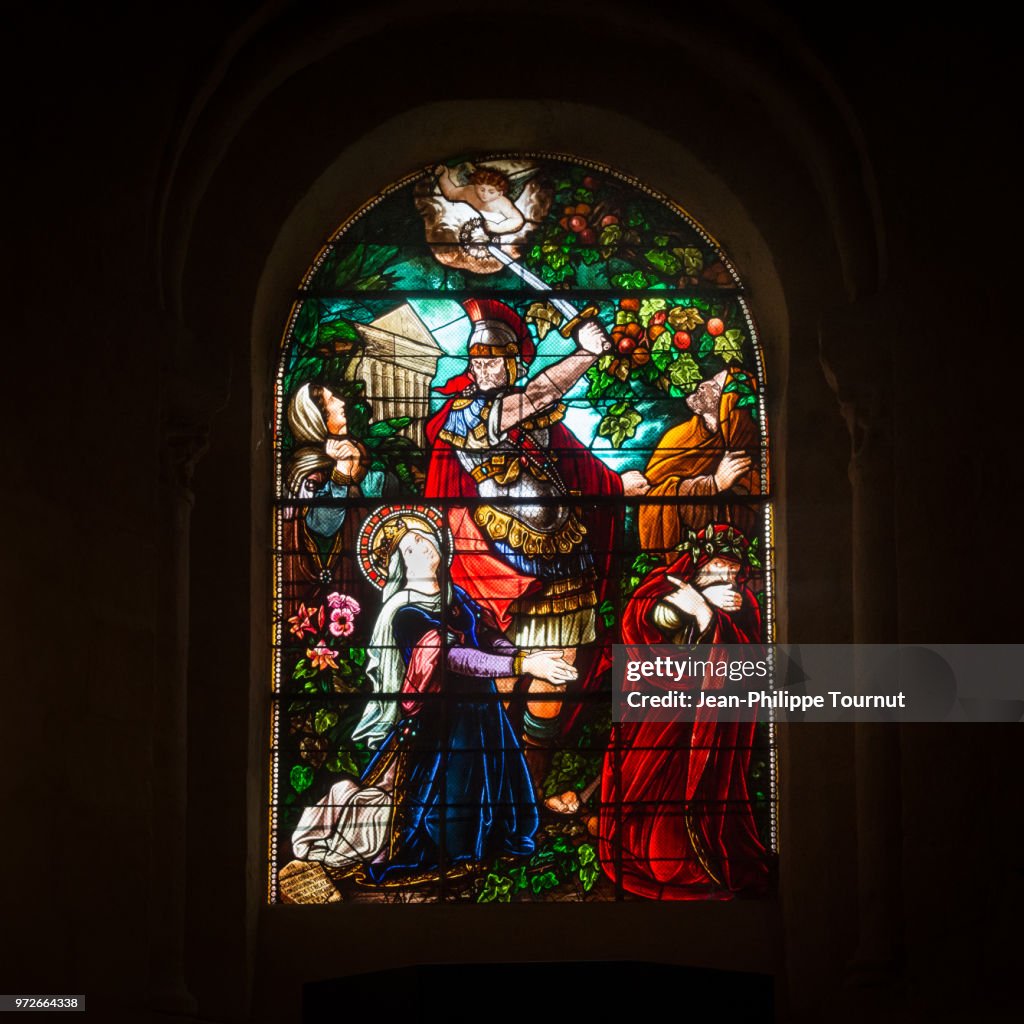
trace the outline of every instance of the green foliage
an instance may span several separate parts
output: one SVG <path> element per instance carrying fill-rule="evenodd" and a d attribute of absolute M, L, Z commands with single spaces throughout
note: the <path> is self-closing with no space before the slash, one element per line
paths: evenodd
<path fill-rule="evenodd" d="M 581 883 L 585 892 L 589 892 L 593 887 L 600 873 L 597 855 L 592 845 L 585 843 L 579 846 L 577 850 L 579 865 L 578 871 Z"/>
<path fill-rule="evenodd" d="M 477 898 L 477 903 L 500 902 L 510 903 L 513 884 L 512 879 L 507 876 L 501 876 L 492 872 L 487 875 L 482 889 Z"/>
<path fill-rule="evenodd" d="M 601 421 L 598 427 L 598 435 L 608 438 L 613 448 L 620 448 L 628 438 L 635 436 L 637 428 L 644 418 L 634 408 L 622 400 L 611 407 Z"/>
<path fill-rule="evenodd" d="M 668 369 L 668 377 L 671 383 L 686 393 L 693 392 L 702 379 L 702 374 L 699 366 L 689 353 L 683 353 L 671 363 Z"/>
<path fill-rule="evenodd" d="M 661 298 L 646 298 L 641 301 L 639 312 L 639 322 L 646 328 L 649 324 L 651 319 L 655 313 L 667 310 L 669 307 L 669 302 Z"/>
<path fill-rule="evenodd" d="M 326 763 L 325 767 L 328 771 L 336 774 L 341 773 L 348 774 L 356 777 L 360 776 L 361 772 L 350 751 L 346 749 L 339 749 Z"/>
<path fill-rule="evenodd" d="M 634 270 L 634 271 L 615 274 L 612 278 L 612 284 L 616 287 L 628 290 L 634 290 L 646 288 L 653 282 L 641 270 Z"/>
<path fill-rule="evenodd" d="M 686 247 L 681 250 L 681 254 L 683 261 L 685 274 L 689 276 L 697 276 L 703 268 L 704 264 L 703 256 L 700 250 L 694 247 Z"/>
<path fill-rule="evenodd" d="M 753 379 L 751 375 L 741 370 L 734 370 L 728 382 L 723 389 L 723 393 L 737 393 L 739 396 L 736 404 L 738 408 L 747 408 L 753 419 L 758 420 L 760 415 L 756 392 L 753 385 Z"/>
<path fill-rule="evenodd" d="M 658 556 L 647 552 L 640 552 L 633 560 L 631 566 L 623 576 L 621 584 L 621 593 L 624 600 L 631 596 L 646 575 L 662 561 Z"/>
<path fill-rule="evenodd" d="M 646 260 L 659 271 L 668 275 L 676 275 L 682 268 L 684 262 L 672 251 L 660 249 L 652 249 L 645 254 Z"/>
<path fill-rule="evenodd" d="M 314 771 L 309 765 L 294 765 L 289 774 L 290 783 L 293 789 L 298 793 L 302 793 L 312 784 L 314 776 Z"/>
<path fill-rule="evenodd" d="M 632 391 L 628 384 L 601 368 L 601 362 L 612 363 L 612 357 L 604 357 L 599 363 L 589 368 L 586 373 L 589 384 L 586 396 L 589 400 L 632 397 Z"/>
<path fill-rule="evenodd" d="M 605 627 L 610 628 L 615 624 L 616 618 L 615 608 L 611 600 L 605 599 L 598 608 L 597 611 L 600 616 Z"/>
<path fill-rule="evenodd" d="M 318 670 L 303 656 L 295 664 L 292 675 L 295 680 L 302 680 L 315 678 L 318 674 Z"/>
<path fill-rule="evenodd" d="M 735 329 L 729 329 L 717 338 L 714 344 L 714 352 L 727 362 L 739 361 L 744 336 L 742 331 Z"/>
<path fill-rule="evenodd" d="M 763 567 L 760 558 L 760 536 L 755 536 L 749 545 L 747 553 L 747 560 L 752 568 L 759 569 Z"/>
<path fill-rule="evenodd" d="M 317 710 L 314 716 L 314 728 L 317 734 L 323 734 L 338 724 L 338 713 L 322 708 Z"/>
<path fill-rule="evenodd" d="M 545 799 L 571 790 L 581 791 L 596 777 L 601 765 L 602 755 L 574 750 L 565 749 L 554 752 L 551 768 L 542 785 Z"/>
<path fill-rule="evenodd" d="M 598 859 L 593 846 L 588 841 L 576 846 L 564 836 L 547 837 L 526 865 L 519 864 L 507 870 L 497 866 L 487 874 L 477 897 L 477 903 L 500 902 L 512 902 L 513 897 L 520 893 L 539 898 L 565 885 L 577 885 L 584 894 L 591 891 L 600 874 Z"/>
<path fill-rule="evenodd" d="M 349 249 L 339 244 L 332 249 L 314 278 L 313 288 L 327 290 L 385 290 L 393 286 L 394 274 L 383 270 L 398 252 L 398 247 L 359 243 Z"/>
<path fill-rule="evenodd" d="M 373 423 L 366 436 L 367 440 L 371 439 L 386 438 L 393 437 L 400 431 L 406 428 L 411 422 L 411 417 L 395 417 Z"/>

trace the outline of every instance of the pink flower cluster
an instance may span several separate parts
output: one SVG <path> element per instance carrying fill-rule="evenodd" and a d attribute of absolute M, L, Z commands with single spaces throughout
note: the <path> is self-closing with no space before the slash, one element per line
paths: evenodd
<path fill-rule="evenodd" d="M 331 634 L 338 637 L 349 636 L 353 633 L 355 617 L 360 611 L 360 605 L 353 597 L 336 592 L 328 594 L 327 605 L 331 610 L 328 628 Z"/>

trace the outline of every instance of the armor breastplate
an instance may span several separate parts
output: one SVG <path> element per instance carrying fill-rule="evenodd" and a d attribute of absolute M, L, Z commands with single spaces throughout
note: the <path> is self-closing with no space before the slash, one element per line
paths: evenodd
<path fill-rule="evenodd" d="M 533 430 L 527 435 L 542 457 L 531 455 L 507 439 L 492 447 L 474 449 L 464 448 L 457 452 L 462 467 L 474 477 L 481 498 L 500 506 L 503 512 L 537 532 L 552 533 L 564 525 L 569 515 L 569 510 L 564 503 L 565 488 L 547 451 L 550 440 L 550 430 Z"/>

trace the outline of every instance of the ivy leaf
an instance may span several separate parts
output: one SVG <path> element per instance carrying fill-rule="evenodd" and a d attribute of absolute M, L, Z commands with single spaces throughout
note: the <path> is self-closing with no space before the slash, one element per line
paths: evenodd
<path fill-rule="evenodd" d="M 586 865 L 596 863 L 597 859 L 596 853 L 592 845 L 585 843 L 579 846 L 576 852 L 581 865 Z"/>
<path fill-rule="evenodd" d="M 517 890 L 522 890 L 528 887 L 528 882 L 525 865 L 524 865 L 509 870 L 509 876 Z"/>
<path fill-rule="evenodd" d="M 654 314 L 667 309 L 669 304 L 667 300 L 659 298 L 648 298 L 641 301 L 639 312 L 639 321 L 644 327 L 648 326 L 650 321 Z"/>
<path fill-rule="evenodd" d="M 692 392 L 703 378 L 699 367 L 693 358 L 689 353 L 684 353 L 672 363 L 668 370 L 668 377 L 671 383 L 686 393 Z"/>
<path fill-rule="evenodd" d="M 593 887 L 599 876 L 599 868 L 595 865 L 581 865 L 579 871 L 580 882 L 585 892 L 589 892 Z"/>
<path fill-rule="evenodd" d="M 651 363 L 656 367 L 659 372 L 663 372 L 669 365 L 672 361 L 672 355 L 671 348 L 652 352 Z"/>
<path fill-rule="evenodd" d="M 660 370 L 653 361 L 649 361 L 641 366 L 634 368 L 634 377 L 635 377 L 649 384 L 653 385 L 660 373 Z"/>
<path fill-rule="evenodd" d="M 685 273 L 689 276 L 695 276 L 703 269 L 703 256 L 700 250 L 694 247 L 687 247 L 681 250 L 675 250 L 676 253 L 682 257 Z"/>
<path fill-rule="evenodd" d="M 755 537 L 748 547 L 747 554 L 747 559 L 749 563 L 754 569 L 762 569 L 762 564 L 758 555 L 759 537 Z"/>
<path fill-rule="evenodd" d="M 587 398 L 591 400 L 601 398 L 611 385 L 614 379 L 597 366 L 592 366 L 586 371 L 586 376 L 590 383 L 587 393 Z"/>
<path fill-rule="evenodd" d="M 714 338 L 709 334 L 706 331 L 702 336 L 698 352 L 699 358 L 703 359 L 711 352 L 714 347 Z"/>
<path fill-rule="evenodd" d="M 358 777 L 361 773 L 350 751 L 343 749 L 339 749 L 335 755 L 326 762 L 326 766 L 327 770 L 335 774 L 342 773 L 349 774 Z"/>
<path fill-rule="evenodd" d="M 489 873 L 482 889 L 477 899 L 477 903 L 498 902 L 511 902 L 511 895 L 512 881 L 510 877 Z"/>
<path fill-rule="evenodd" d="M 602 617 L 603 624 L 606 628 L 610 628 L 614 625 L 616 618 L 614 606 L 610 600 L 606 600 L 598 607 L 598 612 Z"/>
<path fill-rule="evenodd" d="M 645 258 L 650 264 L 663 273 L 670 275 L 676 275 L 682 267 L 682 261 L 674 253 L 663 250 L 653 249 L 645 253 Z"/>
<path fill-rule="evenodd" d="M 759 418 L 759 411 L 756 397 L 752 394 L 740 399 L 737 403 L 737 408 L 750 408 L 750 414 L 755 420 Z"/>
<path fill-rule="evenodd" d="M 367 652 L 365 648 L 357 647 L 353 647 L 349 649 L 349 659 L 352 664 L 360 668 L 364 666 L 367 660 Z"/>
<path fill-rule="evenodd" d="M 323 734 L 338 723 L 338 714 L 333 711 L 325 709 L 319 709 L 314 716 L 314 729 L 319 734 Z"/>
<path fill-rule="evenodd" d="M 613 448 L 620 448 L 628 438 L 635 437 L 636 429 L 643 420 L 641 414 L 631 407 L 624 405 L 622 413 L 615 413 L 609 412 L 601 421 L 598 428 L 598 434 L 609 439 Z"/>
<path fill-rule="evenodd" d="M 648 287 L 651 282 L 641 271 L 637 270 L 631 272 L 615 274 L 612 279 L 612 284 L 616 287 L 624 289 L 642 289 Z"/>
<path fill-rule="evenodd" d="M 698 310 L 692 307 L 675 306 L 668 314 L 667 323 L 676 331 L 692 331 L 704 321 Z"/>
<path fill-rule="evenodd" d="M 289 778 L 291 786 L 297 793 L 301 793 L 310 787 L 313 781 L 314 775 L 314 770 L 307 765 L 295 765 L 291 770 L 289 774 Z"/>
<path fill-rule="evenodd" d="M 714 351 L 726 361 L 739 360 L 743 341 L 743 332 L 738 329 L 730 329 L 718 337 L 714 344 Z"/>
<path fill-rule="evenodd" d="M 549 870 L 540 874 L 533 876 L 530 880 L 530 885 L 532 890 L 535 895 L 539 895 L 541 892 L 555 888 L 558 884 L 558 879 L 554 871 Z"/>
<path fill-rule="evenodd" d="M 318 672 L 306 658 L 300 658 L 293 669 L 293 679 L 297 680 L 310 679 L 316 677 Z"/>

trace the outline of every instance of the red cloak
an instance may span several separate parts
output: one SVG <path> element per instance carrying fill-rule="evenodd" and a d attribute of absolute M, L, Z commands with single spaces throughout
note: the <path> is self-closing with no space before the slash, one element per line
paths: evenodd
<path fill-rule="evenodd" d="M 510 626 L 512 603 L 541 589 L 542 581 L 520 572 L 497 555 L 471 516 L 480 499 L 476 483 L 458 460 L 456 448 L 439 436 L 456 398 L 451 398 L 425 426 L 431 452 L 424 492 L 424 498 L 468 499 L 466 505 L 452 504 L 445 507 L 453 537 L 452 582 L 463 588 L 474 600 L 490 612 L 503 632 Z M 551 425 L 549 451 L 555 456 L 560 477 L 571 494 L 578 499 L 597 578 L 595 589 L 598 607 L 613 594 L 612 561 L 621 524 L 621 499 L 623 492 L 621 477 L 597 458 L 561 423 Z M 596 691 L 602 674 L 611 666 L 610 645 L 616 640 L 597 612 L 596 656 L 580 660 L 579 690 L 584 693 Z M 581 707 L 578 702 L 568 701 L 559 726 L 564 735 L 574 723 Z"/>
<path fill-rule="evenodd" d="M 768 873 L 766 852 L 758 836 L 746 783 L 756 722 L 720 722 L 715 708 L 697 708 L 695 722 L 620 723 L 614 727 L 603 765 L 599 845 L 601 866 L 613 882 L 620 881 L 625 891 L 653 899 L 672 900 L 728 898 L 737 891 L 754 894 L 765 890 Z M 692 584 L 699 567 L 688 552 L 669 566 L 657 568 L 643 580 L 623 613 L 623 643 L 649 645 L 669 642 L 649 618 L 656 604 L 677 587 L 666 579 L 669 574 Z M 761 634 L 760 612 L 752 591 L 738 581 L 743 600 L 740 610 L 730 613 L 715 608 L 712 624 L 702 644 L 760 643 Z"/>

